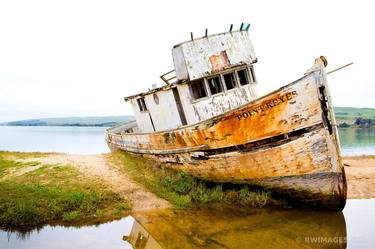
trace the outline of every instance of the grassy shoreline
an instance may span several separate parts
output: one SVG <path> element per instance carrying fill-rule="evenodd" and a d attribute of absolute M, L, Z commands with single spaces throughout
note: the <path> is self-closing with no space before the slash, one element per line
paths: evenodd
<path fill-rule="evenodd" d="M 122 171 L 133 178 L 133 180 L 142 185 L 158 196 L 168 201 L 176 208 L 181 209 L 190 208 L 203 205 L 209 205 L 218 203 L 232 205 L 238 207 L 252 207 L 259 208 L 267 206 L 284 206 L 284 202 L 274 199 L 269 191 L 265 191 L 253 188 L 249 186 L 241 184 L 219 184 L 198 179 L 186 173 L 164 168 L 159 165 L 153 160 L 134 156 L 121 151 L 117 151 L 109 155 L 111 160 L 119 166 Z"/>
<path fill-rule="evenodd" d="M 0 226 L 7 228 L 13 227 L 32 226 L 48 223 L 73 223 L 82 220 L 94 220 L 121 217 L 130 209 L 130 204 L 124 199 L 117 194 L 106 188 L 102 183 L 83 175 L 70 165 L 50 164 L 42 164 L 34 159 L 48 155 L 50 154 L 40 153 L 0 152 Z"/>

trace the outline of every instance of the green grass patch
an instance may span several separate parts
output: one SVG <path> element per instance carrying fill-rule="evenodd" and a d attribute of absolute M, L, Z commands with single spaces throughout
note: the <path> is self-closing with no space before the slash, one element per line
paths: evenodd
<path fill-rule="evenodd" d="M 98 180 L 84 176 L 73 167 L 68 165 L 42 165 L 37 162 L 19 162 L 7 159 L 4 159 L 4 154 L 0 154 L 0 173 L 3 178 L 0 182 L 0 226 L 10 228 L 25 226 L 33 226 L 53 222 L 62 222 L 66 223 L 75 222 L 79 222 L 82 220 L 90 221 L 95 219 L 116 218 L 132 207 L 118 194 L 111 191 Z M 41 166 L 33 170 L 28 171 L 23 174 L 8 174 L 10 169 L 16 172 L 25 167 L 35 166 L 36 165 Z"/>
<path fill-rule="evenodd" d="M 1 153 L 0 151 L 0 178 L 4 176 L 5 176 L 6 173 L 13 168 L 17 169 L 18 168 L 36 166 L 40 164 L 40 163 L 36 161 L 25 162 L 21 162 L 7 159 L 11 156 L 7 153 Z"/>
<path fill-rule="evenodd" d="M 112 160 L 122 165 L 122 170 L 131 175 L 134 180 L 141 184 L 160 197 L 167 200 L 178 208 L 187 208 L 195 205 L 199 205 L 215 203 L 224 203 L 244 207 L 262 207 L 271 203 L 271 197 L 270 192 L 254 189 L 247 185 L 239 184 L 221 184 L 205 181 L 192 176 L 186 173 L 173 170 L 158 166 L 155 161 L 135 156 L 119 151 L 111 154 Z"/>
<path fill-rule="evenodd" d="M 49 186 L 42 185 L 35 183 L 30 183 L 24 184 L 4 181 L 0 183 L 0 225 L 4 227 L 13 227 L 18 226 L 33 225 L 59 220 L 68 221 L 72 221 L 84 218 L 96 217 L 97 211 L 113 205 L 113 202 L 117 203 L 123 200 L 117 195 L 108 191 L 100 192 L 96 189 L 81 189 L 74 187 L 65 188 L 65 189 Z"/>

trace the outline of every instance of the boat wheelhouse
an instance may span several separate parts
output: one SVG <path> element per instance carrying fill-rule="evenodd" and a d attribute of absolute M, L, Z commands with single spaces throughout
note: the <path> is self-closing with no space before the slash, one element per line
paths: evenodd
<path fill-rule="evenodd" d="M 257 95 L 257 82 L 254 65 L 257 61 L 249 36 L 248 25 L 241 25 L 240 30 L 217 34 L 189 40 L 173 47 L 172 52 L 174 70 L 161 76 L 165 83 L 163 87 L 155 87 L 146 92 L 126 97 L 133 109 L 136 120 L 107 130 L 106 141 L 111 149 L 118 149 L 155 159 L 162 162 L 164 166 L 183 171 L 203 179 L 218 182 L 246 183 L 269 189 L 302 204 L 336 210 L 340 210 L 345 206 L 346 196 L 346 185 L 345 174 L 340 154 L 339 140 L 325 72 L 326 61 L 324 57 L 317 58 L 314 65 L 298 80 L 262 97 Z"/>
<path fill-rule="evenodd" d="M 257 60 L 246 29 L 204 37 L 182 43 L 173 48 L 172 53 L 175 69 L 160 77 L 164 80 L 165 85 L 146 92 L 126 97 L 125 100 L 130 102 L 134 113 L 137 125 L 134 129 L 140 132 L 152 132 L 173 129 L 203 121 L 226 112 L 249 102 L 257 97 L 256 80 L 254 69 L 254 64 Z"/>

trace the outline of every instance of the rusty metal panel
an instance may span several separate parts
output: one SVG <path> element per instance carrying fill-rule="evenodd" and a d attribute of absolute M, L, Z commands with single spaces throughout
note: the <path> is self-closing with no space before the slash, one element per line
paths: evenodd
<path fill-rule="evenodd" d="M 177 77 L 180 80 L 192 80 L 207 76 L 218 71 L 238 65 L 251 64 L 256 62 L 256 56 L 247 31 L 232 31 L 234 32 L 223 33 L 188 41 L 175 46 L 172 51 L 173 59 Z"/>

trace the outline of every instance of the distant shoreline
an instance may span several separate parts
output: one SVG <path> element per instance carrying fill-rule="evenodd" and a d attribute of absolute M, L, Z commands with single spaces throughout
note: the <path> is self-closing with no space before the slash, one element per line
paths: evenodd
<path fill-rule="evenodd" d="M 1 124 L 0 126 L 17 127 L 102 127 L 109 128 L 114 126 L 118 124 L 119 123 L 117 123 L 112 125 L 104 124 L 96 124 L 92 125 L 80 124 L 68 124 L 50 125 L 17 125 Z"/>
<path fill-rule="evenodd" d="M 52 118 L 30 119 L 0 123 L 1 126 L 60 126 L 83 127 L 112 127 L 122 123 L 128 122 L 134 120 L 134 116 L 128 115 L 122 116 L 100 116 L 78 117 L 72 117 Z"/>

